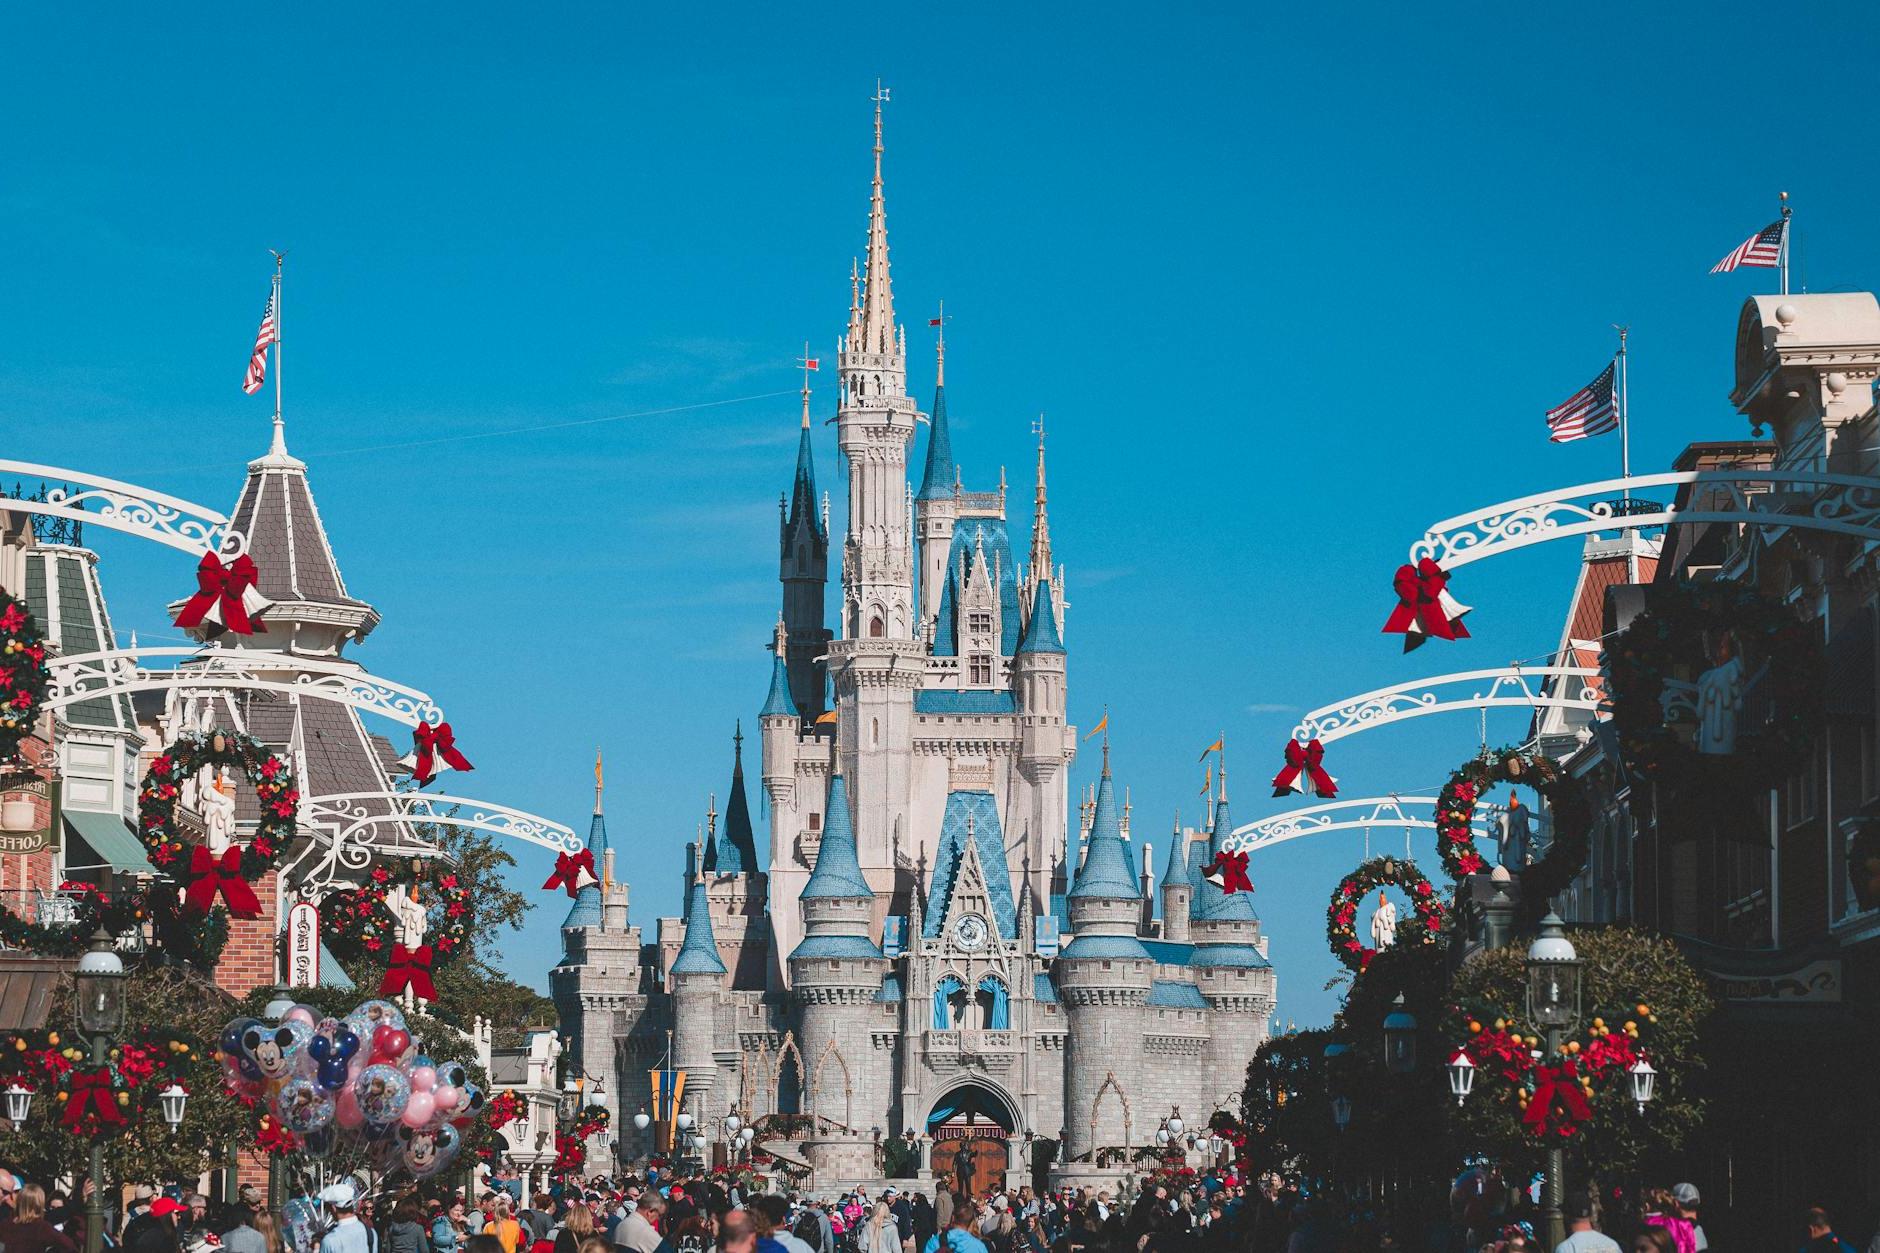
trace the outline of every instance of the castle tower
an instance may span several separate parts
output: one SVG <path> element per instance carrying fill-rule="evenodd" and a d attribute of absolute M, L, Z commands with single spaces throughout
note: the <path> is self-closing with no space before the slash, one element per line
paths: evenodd
<path fill-rule="evenodd" d="M 889 964 L 870 934 L 875 896 L 859 864 L 846 782 L 839 773 L 830 780 L 824 828 L 811 876 L 798 897 L 805 935 L 789 956 L 792 990 L 799 1013 L 797 1037 L 809 1087 L 816 1093 L 819 1115 L 852 1125 L 851 1118 L 879 1118 L 889 1099 L 886 1075 L 877 1076 L 872 1062 L 871 1027 L 877 1017 L 875 1002 Z"/>
<path fill-rule="evenodd" d="M 1190 962 L 1197 986 L 1211 1011 L 1212 1027 L 1205 1055 L 1214 1083 L 1226 1082 L 1236 1067 L 1244 1068 L 1246 1058 L 1264 1042 L 1276 996 L 1275 974 L 1264 953 L 1251 892 L 1227 893 L 1204 877 L 1198 885 L 1191 921 L 1191 939 L 1196 946 Z M 1227 794 L 1226 768 L 1222 767 L 1219 799 L 1205 857 L 1210 864 L 1219 857 L 1233 829 Z"/>
<path fill-rule="evenodd" d="M 1190 941 L 1191 913 L 1195 882 L 1189 863 L 1188 843 L 1177 816 L 1173 829 L 1160 888 L 1163 926 L 1162 939 L 1185 944 Z"/>
<path fill-rule="evenodd" d="M 673 1065 L 687 1072 L 686 1103 L 702 1123 L 708 1123 L 730 1104 L 716 1093 L 716 1010 L 728 971 L 718 952 L 704 876 L 696 872 L 697 845 L 688 848 L 688 896 L 683 942 L 668 971 L 668 985 L 673 1011 Z"/>
<path fill-rule="evenodd" d="M 1113 1072 L 1123 1084 L 1143 1073 L 1143 1023 L 1155 962 L 1136 933 L 1141 894 L 1121 832 L 1105 741 L 1104 762 L 1085 859 L 1067 896 L 1074 938 L 1057 958 L 1057 984 L 1069 1018 L 1065 1071 L 1064 1121 L 1071 1157 L 1090 1152 L 1094 1147 L 1125 1144 L 1123 1103 L 1107 1092 L 1101 1105 L 1096 1100 Z M 1092 1138 L 1093 1110 L 1096 1118 L 1094 1142 Z M 1143 1128 L 1130 1128 L 1139 1137 Z"/>
<path fill-rule="evenodd" d="M 944 313 L 937 342 L 936 385 L 922 480 L 915 499 L 920 548 L 919 620 L 924 630 L 937 616 L 946 579 L 946 569 L 957 513 L 957 469 L 952 449 L 944 386 Z"/>
<path fill-rule="evenodd" d="M 770 929 L 767 908 L 767 880 L 756 850 L 742 763 L 741 723 L 735 731 L 733 773 L 721 827 L 714 812 L 710 819 L 702 866 L 721 956 L 729 964 L 732 976 L 729 986 L 735 990 L 761 990 L 767 985 Z"/>
<path fill-rule="evenodd" d="M 1050 581 L 1039 581 L 1034 586 L 1029 622 L 1014 659 L 1014 676 L 1021 722 L 1018 766 L 1029 787 L 1024 791 L 1027 804 L 1025 858 L 1040 877 L 1031 885 L 1040 898 L 1046 896 L 1056 833 L 1066 830 L 1067 814 L 1068 764 L 1074 754 L 1074 741 L 1067 726 L 1066 653 L 1061 639 Z"/>
<path fill-rule="evenodd" d="M 780 579 L 783 591 L 782 620 L 788 634 L 788 669 L 791 694 L 797 709 L 812 721 L 824 708 L 826 681 L 825 656 L 831 635 L 825 622 L 828 549 L 827 523 L 820 508 L 816 489 L 811 441 L 810 396 L 807 368 L 803 387 L 800 437 L 793 485 L 790 494 L 780 502 Z"/>
<path fill-rule="evenodd" d="M 895 323 L 889 268 L 882 176 L 881 106 L 888 96 L 879 89 L 876 96 L 874 162 L 864 288 L 854 300 L 838 358 L 842 391 L 837 414 L 839 445 L 848 465 L 848 518 L 843 553 L 843 612 L 840 636 L 830 647 L 830 661 L 837 680 L 839 753 L 855 799 L 854 819 L 860 862 L 880 891 L 892 888 L 894 843 L 907 841 L 914 691 L 925 671 L 925 650 L 915 638 L 910 495 L 906 473 L 906 450 L 915 430 L 916 408 L 905 389 L 905 336 Z"/>

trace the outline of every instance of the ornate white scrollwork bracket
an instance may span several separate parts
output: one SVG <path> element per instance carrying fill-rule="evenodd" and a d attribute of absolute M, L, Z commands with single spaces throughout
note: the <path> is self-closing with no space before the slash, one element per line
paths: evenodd
<path fill-rule="evenodd" d="M 306 696 L 347 704 L 364 712 L 378 714 L 410 726 L 444 721 L 443 711 L 422 691 L 369 674 L 352 663 L 298 657 L 279 653 L 231 648 L 159 647 L 115 650 L 48 658 L 51 682 L 45 708 L 58 709 L 81 701 L 151 690 L 259 690 Z M 176 658 L 179 664 L 150 667 L 149 660 Z"/>
<path fill-rule="evenodd" d="M 304 798 L 298 815 L 302 830 L 314 832 L 316 837 L 291 860 L 284 877 L 295 882 L 302 898 L 317 900 L 333 889 L 356 881 L 378 856 L 429 857 L 439 855 L 440 849 L 417 833 L 426 826 L 445 826 L 479 830 L 540 845 L 558 853 L 576 854 L 584 848 L 586 839 L 564 824 L 511 807 L 455 795 L 409 791 L 369 791 Z"/>
<path fill-rule="evenodd" d="M 1435 829 L 1434 812 L 1438 798 L 1430 796 L 1394 796 L 1338 800 L 1274 815 L 1235 829 L 1225 842 L 1228 850 L 1250 853 L 1296 839 L 1338 831 L 1383 827 L 1407 829 Z M 1493 838 L 1493 823 L 1506 812 L 1506 807 L 1489 803 L 1477 803 L 1473 829 L 1477 838 Z"/>
<path fill-rule="evenodd" d="M 0 474 L 32 478 L 62 485 L 48 488 L 45 500 L 0 499 L 0 507 L 7 511 L 40 514 L 96 525 L 135 535 L 193 554 L 213 553 L 229 559 L 245 550 L 246 536 L 230 528 L 227 516 L 182 499 L 127 483 L 66 468 L 0 458 Z"/>
<path fill-rule="evenodd" d="M 1595 533 L 1656 528 L 1672 524 L 1706 522 L 1817 530 L 1880 542 L 1880 479 L 1819 471 L 1731 469 L 1633 476 L 1560 489 L 1508 501 L 1435 523 L 1408 550 L 1411 564 L 1430 557 L 1447 571 L 1505 552 L 1556 539 Z M 1645 497 L 1688 487 L 1685 507 L 1651 501 Z"/>
<path fill-rule="evenodd" d="M 1601 697 L 1594 685 L 1601 673 L 1593 668 L 1556 666 L 1514 667 L 1466 671 L 1411 681 L 1368 692 L 1310 711 L 1295 728 L 1292 737 L 1301 742 L 1317 739 L 1327 744 L 1368 729 L 1431 714 L 1466 709 L 1513 708 L 1556 708 L 1595 711 Z"/>

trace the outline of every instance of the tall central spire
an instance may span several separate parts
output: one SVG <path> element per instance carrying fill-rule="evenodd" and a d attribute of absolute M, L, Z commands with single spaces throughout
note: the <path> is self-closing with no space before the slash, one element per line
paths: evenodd
<path fill-rule="evenodd" d="M 873 156 L 874 160 L 869 228 L 864 278 L 865 284 L 856 341 L 850 350 L 883 355 L 896 352 L 896 334 L 889 265 L 882 170 L 883 142 L 883 106 L 889 99 L 889 92 L 878 83 L 875 95 Z"/>
<path fill-rule="evenodd" d="M 1033 583 L 1051 580 L 1053 564 L 1048 525 L 1045 448 L 1045 417 L 1041 413 L 1033 427 L 1037 440 L 1037 452 L 1034 529 L 1030 557 L 1030 577 Z"/>

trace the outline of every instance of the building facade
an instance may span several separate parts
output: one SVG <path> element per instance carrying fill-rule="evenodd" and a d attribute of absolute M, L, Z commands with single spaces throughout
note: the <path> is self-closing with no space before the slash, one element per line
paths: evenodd
<path fill-rule="evenodd" d="M 1207 829 L 1174 832 L 1159 889 L 1105 755 L 1100 781 L 1072 815 L 1068 775 L 1080 738 L 1068 719 L 1065 579 L 1048 528 L 1044 438 L 1040 429 L 1030 534 L 1022 562 L 1003 480 L 995 490 L 969 491 L 955 462 L 947 411 L 943 327 L 931 415 L 921 415 L 908 388 L 906 330 L 897 322 L 890 279 L 879 104 L 864 269 L 855 274 L 838 357 L 836 440 L 847 479 L 838 586 L 830 597 L 831 509 L 819 492 L 807 388 L 791 488 L 780 501 L 779 574 L 782 593 L 767 694 L 756 718 L 768 837 L 760 846 L 747 791 L 741 727 L 734 740 L 731 787 L 688 857 L 684 918 L 661 919 L 650 943 L 627 920 L 627 887 L 608 873 L 577 897 L 564 926 L 564 957 L 550 978 L 564 1029 L 584 1073 L 604 1078 L 625 1115 L 649 1103 L 647 1070 L 666 1059 L 687 1072 L 686 1107 L 709 1128 L 734 1109 L 746 1121 L 777 1113 L 811 1114 L 831 1143 L 910 1135 L 940 1172 L 968 1140 L 1003 1141 L 1015 1167 L 1029 1142 L 1058 1141 L 1067 1160 L 1152 1141 L 1159 1121 L 1178 1105 L 1192 1123 L 1237 1101 L 1247 1063 L 1267 1035 L 1276 979 L 1249 895 L 1223 893 L 1200 875 L 1231 828 L 1224 770 Z M 823 1175 L 863 1177 L 867 1155 L 830 1152 Z M 929 429 L 916 483 L 908 463 L 923 416 Z M 604 870 L 613 863 L 597 806 L 594 840 Z M 646 1149 L 622 1122 L 621 1155 Z"/>

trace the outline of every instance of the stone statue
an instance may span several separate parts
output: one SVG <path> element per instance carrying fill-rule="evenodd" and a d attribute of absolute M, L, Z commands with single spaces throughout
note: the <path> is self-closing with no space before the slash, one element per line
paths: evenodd
<path fill-rule="evenodd" d="M 1528 863 L 1532 833 L 1529 811 L 1521 803 L 1517 793 L 1511 790 L 1507 810 L 1500 825 L 1499 860 L 1501 865 L 1512 869 L 1523 867 Z"/>
<path fill-rule="evenodd" d="M 1726 631 L 1718 641 L 1717 664 L 1701 673 L 1696 682 L 1697 728 L 1695 746 L 1699 754 L 1728 755 L 1735 753 L 1737 720 L 1743 709 L 1746 686 L 1742 660 L 1737 654 L 1733 635 Z"/>
<path fill-rule="evenodd" d="M 218 771 L 209 786 L 200 788 L 198 802 L 203 819 L 206 845 L 210 853 L 218 856 L 235 843 L 236 819 L 236 803 L 233 785 L 227 780 L 225 772 Z"/>
<path fill-rule="evenodd" d="M 1398 917 L 1396 908 L 1380 887 L 1378 892 L 1377 903 L 1371 919 L 1370 930 L 1373 949 L 1381 951 L 1394 945 Z"/>

